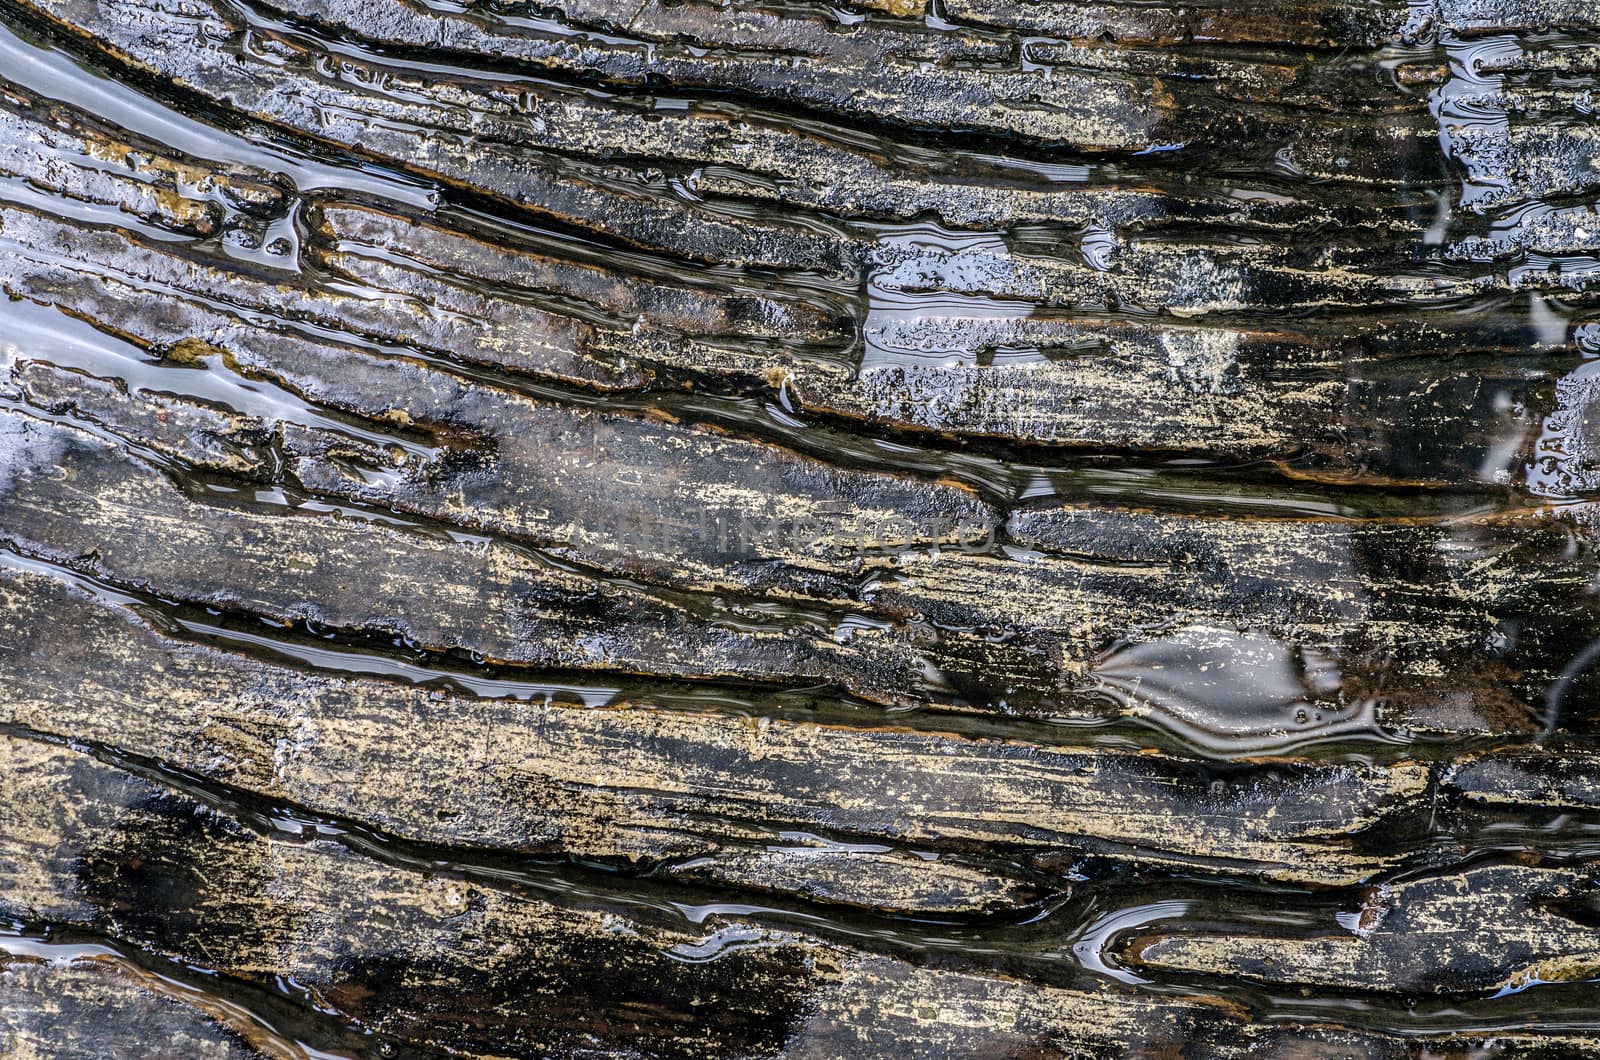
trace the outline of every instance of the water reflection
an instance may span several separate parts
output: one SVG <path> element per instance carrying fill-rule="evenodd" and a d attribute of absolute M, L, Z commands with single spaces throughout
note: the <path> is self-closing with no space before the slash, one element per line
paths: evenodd
<path fill-rule="evenodd" d="M 1382 738 L 1371 701 L 1342 704 L 1340 661 L 1334 654 L 1260 634 L 1191 624 L 1162 637 L 1116 646 L 1095 662 L 1090 673 L 1096 684 L 1138 714 L 1151 714 L 1193 746 L 1224 755 L 1279 750 L 1317 739 Z"/>

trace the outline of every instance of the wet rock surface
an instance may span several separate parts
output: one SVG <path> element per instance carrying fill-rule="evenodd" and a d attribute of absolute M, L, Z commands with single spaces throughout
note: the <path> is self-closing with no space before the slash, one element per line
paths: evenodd
<path fill-rule="evenodd" d="M 1600 16 L 1566 0 L 1148 3 L 872 0 L 847 4 L 350 0 L 0 0 L 0 985 L 0 1056 L 1570 1056 L 1595 1052 L 1600 803 L 1600 325 L 1590 288 L 1600 266 L 1600 142 L 1593 127 Z"/>

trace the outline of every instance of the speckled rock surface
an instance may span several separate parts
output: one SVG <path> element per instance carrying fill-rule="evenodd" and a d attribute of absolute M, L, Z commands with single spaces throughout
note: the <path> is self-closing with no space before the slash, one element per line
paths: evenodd
<path fill-rule="evenodd" d="M 1600 1050 L 1600 851 L 1600 306 L 1599 11 L 1575 0 L 733 1 L 0 0 L 0 1057 L 657 1057 L 1586 1056 Z"/>

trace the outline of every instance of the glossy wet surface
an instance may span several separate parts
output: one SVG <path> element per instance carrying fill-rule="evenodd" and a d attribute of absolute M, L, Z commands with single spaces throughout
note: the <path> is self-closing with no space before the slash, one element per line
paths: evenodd
<path fill-rule="evenodd" d="M 1596 326 L 1589 285 L 1600 263 L 1599 25 L 1585 3 L 1539 0 L 1199 4 L 951 3 L 462 5 L 401 0 L 0 0 L 0 714 L 0 1055 L 564 1055 L 1354 1055 L 1586 1053 L 1594 1046 L 1600 800 Z"/>

